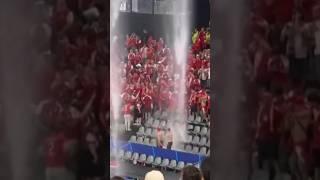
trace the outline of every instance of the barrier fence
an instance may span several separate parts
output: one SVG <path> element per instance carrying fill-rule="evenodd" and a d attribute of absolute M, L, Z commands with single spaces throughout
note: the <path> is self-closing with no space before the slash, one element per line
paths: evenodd
<path fill-rule="evenodd" d="M 111 141 L 110 142 L 110 149 L 114 149 L 115 148 L 118 150 L 123 149 L 121 150 L 135 152 L 141 154 L 145 154 L 148 156 L 152 155 L 154 157 L 160 157 L 163 159 L 176 160 L 177 162 L 182 161 L 186 163 L 190 163 L 195 164 L 193 165 L 200 164 L 206 157 L 206 156 L 198 154 L 196 154 L 185 152 L 173 150 L 164 149 L 147 145 L 142 144 L 132 143 L 117 141 L 116 144 Z"/>

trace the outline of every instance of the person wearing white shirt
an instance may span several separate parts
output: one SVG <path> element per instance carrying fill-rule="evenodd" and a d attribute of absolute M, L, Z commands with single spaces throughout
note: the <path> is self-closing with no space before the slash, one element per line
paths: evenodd
<path fill-rule="evenodd" d="M 289 70 L 292 77 L 297 80 L 305 80 L 307 79 L 306 75 L 308 72 L 309 63 L 308 58 L 308 50 L 309 46 L 307 42 L 308 38 L 307 37 L 307 28 L 306 23 L 305 25 L 303 21 L 303 17 L 300 13 L 296 13 L 293 17 L 293 21 L 288 23 L 286 27 L 283 29 L 282 34 L 282 41 L 286 41 L 286 54 L 290 59 L 290 66 Z"/>

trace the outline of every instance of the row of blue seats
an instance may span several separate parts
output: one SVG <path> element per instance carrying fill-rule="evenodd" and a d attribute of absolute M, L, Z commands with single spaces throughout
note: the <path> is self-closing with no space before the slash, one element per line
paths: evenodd
<path fill-rule="evenodd" d="M 160 157 L 164 159 L 176 160 L 176 162 L 182 161 L 186 163 L 189 163 L 196 164 L 200 162 L 206 157 L 205 155 L 195 154 L 188 152 L 175 151 L 173 150 L 165 149 L 154 147 L 148 145 L 132 143 L 124 144 L 111 147 L 124 150 L 125 152 L 129 151 L 134 152 L 140 154 L 144 154 L 147 156 Z"/>

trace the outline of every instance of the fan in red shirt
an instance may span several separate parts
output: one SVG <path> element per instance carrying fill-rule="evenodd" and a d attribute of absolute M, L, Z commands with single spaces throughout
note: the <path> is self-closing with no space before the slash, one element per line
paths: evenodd
<path fill-rule="evenodd" d="M 194 53 L 198 53 L 201 49 L 203 45 L 202 42 L 201 38 L 197 38 L 196 41 L 193 46 L 192 49 Z"/>
<path fill-rule="evenodd" d="M 146 55 L 147 53 L 147 59 L 154 59 L 154 49 L 152 47 L 148 47 L 147 51 Z"/>
<path fill-rule="evenodd" d="M 133 65 L 137 65 L 141 63 L 142 63 L 142 55 L 141 57 L 140 53 L 136 52 L 136 54 L 134 58 Z"/>
<path fill-rule="evenodd" d="M 167 89 L 164 89 L 160 90 L 159 98 L 159 102 L 158 103 L 160 111 L 163 112 L 167 110 L 168 109 L 169 101 L 169 90 Z"/>
<path fill-rule="evenodd" d="M 127 103 L 126 103 L 123 108 L 124 117 L 125 123 L 125 130 L 127 131 L 131 131 L 131 124 L 133 120 L 133 107 L 131 103 L 131 102 Z"/>
<path fill-rule="evenodd" d="M 134 65 L 135 55 L 134 51 L 132 50 L 134 49 L 130 49 L 130 53 L 128 55 L 128 62 L 133 65 Z"/>
<path fill-rule="evenodd" d="M 132 76 L 130 81 L 131 83 L 135 83 L 140 82 L 140 77 L 138 73 L 139 72 L 135 72 Z"/>
<path fill-rule="evenodd" d="M 266 161 L 270 163 L 269 175 L 272 179 L 274 175 L 275 177 L 275 173 L 271 167 L 273 166 L 273 162 L 272 161 L 276 156 L 278 152 L 277 146 L 277 142 L 273 137 L 274 129 L 273 131 L 272 122 L 272 117 L 271 119 L 272 113 L 272 106 L 271 95 L 265 92 L 262 92 L 262 101 L 259 107 L 259 109 L 257 117 L 257 126 L 256 137 L 258 149 L 258 158 L 259 168 L 262 168 L 263 162 Z"/>
<path fill-rule="evenodd" d="M 286 103 L 282 93 L 281 89 L 280 89 L 276 91 L 272 101 L 271 118 L 271 125 L 275 135 L 279 136 L 283 131 L 284 133 L 284 120 L 286 113 L 286 106 L 285 108 Z"/>
<path fill-rule="evenodd" d="M 270 76 L 268 72 L 268 62 L 270 58 L 270 55 L 268 51 L 265 51 L 265 49 L 258 49 L 256 53 L 255 52 L 254 63 L 254 71 L 256 82 L 260 83 L 265 84 L 270 82 Z"/>
<path fill-rule="evenodd" d="M 193 90 L 191 90 L 191 94 L 189 100 L 190 115 L 194 117 L 193 120 L 195 120 L 198 110 L 198 102 L 197 93 Z"/>
<path fill-rule="evenodd" d="M 144 113 L 144 118 L 147 119 L 151 117 L 151 113 L 153 112 L 153 98 L 147 93 L 142 97 L 142 101 Z"/>
<path fill-rule="evenodd" d="M 65 1 L 66 0 L 60 0 L 56 1 L 56 6 L 54 7 L 52 21 L 52 25 L 55 32 L 60 32 L 65 30 L 66 28 L 66 26 L 71 25 L 73 21 L 73 15 L 71 11 L 69 10 Z"/>
<path fill-rule="evenodd" d="M 287 63 L 287 59 L 284 57 L 280 55 L 274 55 L 269 59 L 268 66 L 268 72 L 269 72 L 272 84 L 277 87 L 283 87 L 283 88 L 287 85 L 289 80 L 287 71 L 288 72 L 286 64 Z"/>
<path fill-rule="evenodd" d="M 208 122 L 209 118 L 208 120 L 209 110 L 208 101 L 209 101 L 208 97 L 209 97 L 207 93 L 206 92 L 202 92 L 204 93 L 199 94 L 199 103 L 200 101 L 199 107 L 202 117 L 202 119 L 206 122 Z"/>
<path fill-rule="evenodd" d="M 191 89 L 196 90 L 197 91 L 201 89 L 201 83 L 199 79 L 194 78 L 192 81 L 191 85 Z"/>
<path fill-rule="evenodd" d="M 136 47 L 137 43 L 137 42 L 136 38 L 134 34 L 130 35 L 132 36 L 127 36 L 127 40 L 126 44 L 128 49 L 131 49 Z"/>
<path fill-rule="evenodd" d="M 46 179 L 51 179 L 56 178 L 61 179 L 65 179 L 68 177 L 68 173 L 66 168 L 65 166 L 68 158 L 66 146 L 66 138 L 62 132 L 59 132 L 55 133 L 51 133 L 51 135 L 45 139 L 44 145 L 44 149 L 46 165 Z"/>
<path fill-rule="evenodd" d="M 274 16 L 276 23 L 280 23 L 283 24 L 288 23 L 291 19 L 294 12 L 295 4 L 295 0 L 287 0 L 277 1 L 275 0 L 273 4 L 272 3 L 272 8 Z"/>

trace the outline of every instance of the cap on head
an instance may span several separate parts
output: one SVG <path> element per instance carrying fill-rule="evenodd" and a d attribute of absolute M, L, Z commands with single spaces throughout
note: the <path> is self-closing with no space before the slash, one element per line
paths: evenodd
<path fill-rule="evenodd" d="M 153 170 L 149 172 L 145 175 L 145 180 L 164 180 L 164 176 L 163 175 L 160 171 L 154 170 Z"/>

